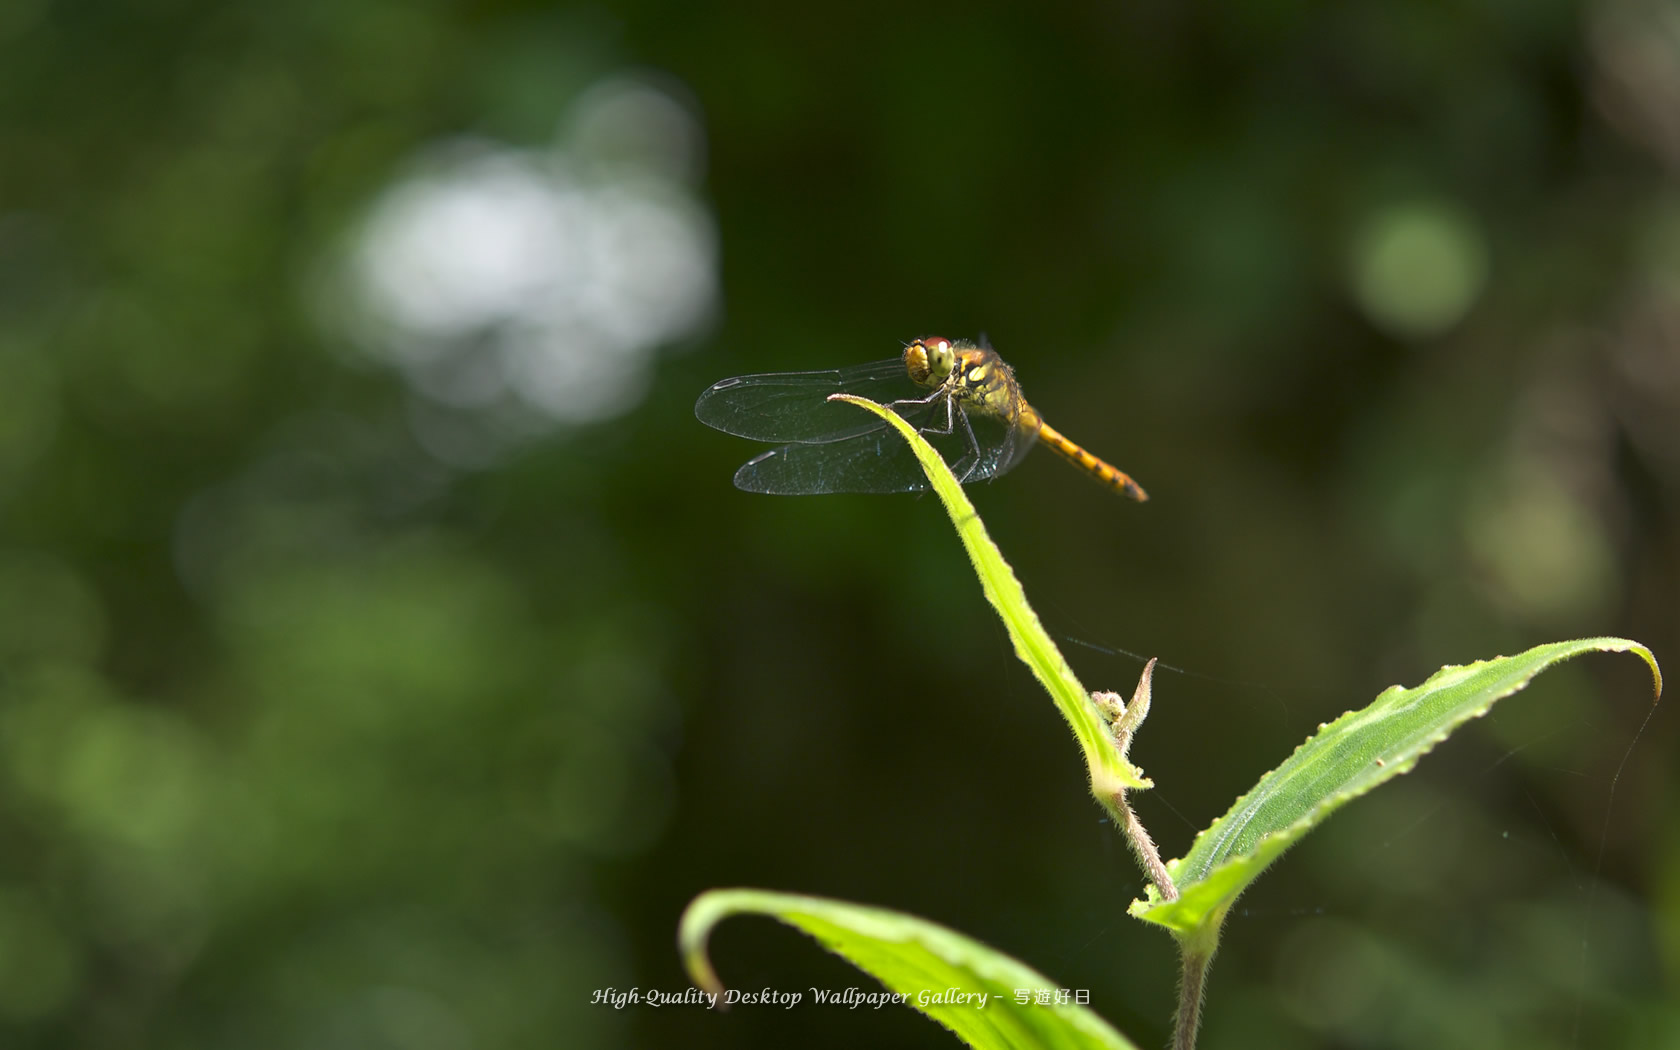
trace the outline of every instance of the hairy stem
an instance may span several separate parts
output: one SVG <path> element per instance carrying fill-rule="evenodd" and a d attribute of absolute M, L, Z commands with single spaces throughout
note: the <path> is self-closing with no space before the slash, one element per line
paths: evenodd
<path fill-rule="evenodd" d="M 1171 901 L 1178 899 L 1179 893 L 1152 839 L 1127 802 L 1122 791 L 1116 801 L 1121 829 L 1134 855 L 1160 893 L 1164 900 Z"/>
<path fill-rule="evenodd" d="M 1182 968 L 1177 1011 L 1175 1015 L 1172 1044 L 1173 1050 L 1194 1050 L 1198 1034 L 1207 973 L 1213 954 L 1211 949 L 1192 948 L 1189 944 L 1183 944 L 1181 958 Z"/>

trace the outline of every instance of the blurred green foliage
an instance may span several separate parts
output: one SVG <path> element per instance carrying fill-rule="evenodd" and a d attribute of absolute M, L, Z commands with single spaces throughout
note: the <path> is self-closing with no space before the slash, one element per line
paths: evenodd
<path fill-rule="evenodd" d="M 1125 506 L 1042 453 L 973 498 L 1053 629 L 1171 663 L 1134 756 L 1158 784 L 1138 805 L 1169 854 L 1321 721 L 1437 667 L 1568 635 L 1628 635 L 1672 665 L 1680 587 L 1680 133 L 1674 0 L 1535 2 L 782 6 L 641 4 L 13 0 L 0 6 L 0 963 L 0 1041 L 9 1046 L 468 1047 L 949 1044 L 912 1013 L 620 1011 L 589 1004 L 595 988 L 682 986 L 672 935 L 682 904 L 705 886 L 749 884 L 870 902 L 946 922 L 1093 996 L 1091 1005 L 1140 1044 L 1161 1043 L 1172 996 L 1171 949 L 1121 912 L 1140 880 L 1086 795 L 1064 728 L 1008 651 L 936 506 L 924 499 L 747 497 L 727 481 L 753 449 L 694 423 L 693 396 L 723 375 L 874 360 L 919 334 L 990 335 L 1052 423 L 1138 477 L 1154 500 Z M 1670 1046 L 1680 1037 L 1680 877 L 1670 719 L 1660 712 L 1624 765 L 1647 695 L 1632 660 L 1569 665 L 1293 852 L 1232 917 L 1213 981 L 1203 1046 Z M 521 324 L 458 333 L 459 375 L 359 313 L 344 267 L 386 196 L 466 142 L 528 191 L 553 171 L 555 215 L 636 217 L 590 242 L 590 260 L 518 301 L 539 310 L 582 288 L 634 291 L 559 363 L 623 363 L 622 412 L 570 423 L 534 394 L 585 388 L 562 370 L 475 394 L 473 352 L 513 354 Z M 643 249 L 677 230 L 718 253 L 713 307 L 617 358 L 592 350 L 655 313 L 686 271 Z M 713 956 L 747 986 L 857 983 L 790 933 L 721 930 Z M 629 78 L 670 103 L 620 137 L 594 91 Z M 1124 688 L 1137 662 L 1070 649 L 1089 685 Z M 466 275 L 482 272 L 471 238 L 431 246 Z M 418 285 L 411 308 L 450 302 L 450 287 Z"/>

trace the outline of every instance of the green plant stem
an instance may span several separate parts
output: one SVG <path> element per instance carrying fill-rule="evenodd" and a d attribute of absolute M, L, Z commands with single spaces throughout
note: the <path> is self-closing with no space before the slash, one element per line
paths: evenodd
<path fill-rule="evenodd" d="M 1192 931 L 1175 935 L 1180 954 L 1181 970 L 1178 1007 L 1175 1014 L 1172 1050 L 1194 1050 L 1197 1040 L 1208 971 L 1217 948 L 1226 908 L 1220 908 L 1206 925 Z"/>
<path fill-rule="evenodd" d="M 1161 860 L 1158 849 L 1152 839 L 1127 802 L 1125 792 L 1121 791 L 1110 809 L 1134 855 L 1165 901 L 1177 900 L 1178 891 L 1165 864 Z"/>
<path fill-rule="evenodd" d="M 1212 957 L 1212 951 L 1187 951 L 1181 955 L 1181 976 L 1178 1007 L 1175 1016 L 1172 1043 L 1173 1050 L 1194 1050 L 1197 1040 L 1207 973 Z"/>

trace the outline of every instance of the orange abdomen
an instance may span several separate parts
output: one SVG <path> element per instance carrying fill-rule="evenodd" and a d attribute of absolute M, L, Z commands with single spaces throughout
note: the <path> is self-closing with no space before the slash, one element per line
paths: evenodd
<path fill-rule="evenodd" d="M 1137 501 L 1145 501 L 1149 496 L 1136 481 L 1124 472 L 1089 452 L 1038 417 L 1036 413 L 1029 410 L 1027 422 L 1037 421 L 1039 439 L 1059 455 L 1107 487 Z"/>

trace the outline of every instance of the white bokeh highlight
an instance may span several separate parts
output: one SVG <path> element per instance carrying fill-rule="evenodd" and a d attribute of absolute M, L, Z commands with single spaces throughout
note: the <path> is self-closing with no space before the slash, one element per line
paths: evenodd
<path fill-rule="evenodd" d="M 475 415 L 484 434 L 533 436 L 532 415 L 553 427 L 606 421 L 631 409 L 646 392 L 659 349 L 693 338 L 709 323 L 718 305 L 714 223 L 690 187 L 702 166 L 703 133 L 688 109 L 670 94 L 642 80 L 614 80 L 587 91 L 560 123 L 563 132 L 549 149 L 527 149 L 484 140 L 455 141 L 434 148 L 374 202 L 349 250 L 343 289 L 350 293 L 344 317 L 356 342 L 367 354 L 400 370 L 416 395 L 457 415 Z"/>

